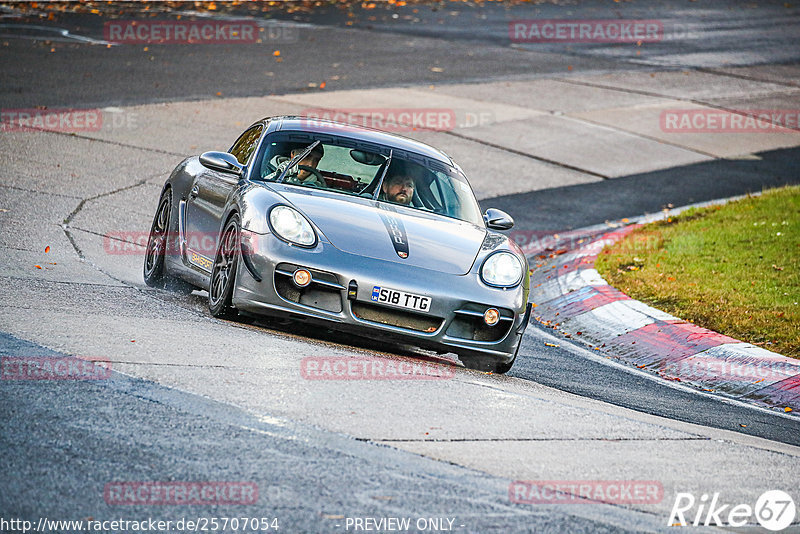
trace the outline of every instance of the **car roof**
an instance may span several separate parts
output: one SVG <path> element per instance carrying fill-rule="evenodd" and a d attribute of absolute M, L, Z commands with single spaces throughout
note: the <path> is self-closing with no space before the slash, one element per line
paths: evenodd
<path fill-rule="evenodd" d="M 382 145 L 420 154 L 453 166 L 458 167 L 448 155 L 441 151 L 424 143 L 399 135 L 389 133 L 374 129 L 323 119 L 298 116 L 278 116 L 261 119 L 266 122 L 279 121 L 276 131 L 289 130 L 294 130 L 312 133 L 334 135 Z"/>

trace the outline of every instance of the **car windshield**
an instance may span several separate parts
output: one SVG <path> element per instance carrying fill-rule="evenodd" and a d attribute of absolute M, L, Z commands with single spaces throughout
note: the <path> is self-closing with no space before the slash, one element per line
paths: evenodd
<path fill-rule="evenodd" d="M 415 153 L 347 138 L 328 135 L 320 136 L 298 132 L 275 132 L 266 138 L 255 161 L 254 179 L 277 182 L 303 187 L 318 188 L 349 195 L 365 197 L 458 219 L 482 226 L 483 221 L 478 204 L 466 179 L 461 171 L 440 161 Z"/>

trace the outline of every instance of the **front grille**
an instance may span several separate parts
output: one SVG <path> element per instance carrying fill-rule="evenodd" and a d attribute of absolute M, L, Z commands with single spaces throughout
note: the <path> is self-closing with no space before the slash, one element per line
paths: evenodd
<path fill-rule="evenodd" d="M 434 332 L 442 325 L 442 318 L 433 317 L 395 309 L 358 302 L 352 302 L 352 311 L 355 316 L 366 321 L 399 327 L 422 332 L 430 333 Z"/>

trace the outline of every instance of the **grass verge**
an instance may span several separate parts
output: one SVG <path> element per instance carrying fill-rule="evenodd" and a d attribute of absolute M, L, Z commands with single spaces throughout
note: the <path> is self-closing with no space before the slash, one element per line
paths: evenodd
<path fill-rule="evenodd" d="M 596 268 L 607 281 L 633 298 L 698 325 L 794 358 L 800 358 L 800 186 L 765 191 L 761 196 L 750 197 L 721 206 L 689 210 L 678 216 L 639 228 L 615 245 L 604 249 L 597 259 Z"/>

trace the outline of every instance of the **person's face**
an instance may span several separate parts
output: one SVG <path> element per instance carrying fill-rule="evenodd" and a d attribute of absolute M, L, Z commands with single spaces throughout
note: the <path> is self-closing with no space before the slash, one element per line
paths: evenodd
<path fill-rule="evenodd" d="M 321 158 L 320 158 L 319 154 L 312 152 L 297 164 L 302 165 L 314 168 L 317 168 Z M 301 180 L 307 179 L 312 173 L 304 169 L 299 169 L 297 175 Z M 292 157 L 294 157 L 302 151 L 292 151 Z"/>
<path fill-rule="evenodd" d="M 382 186 L 382 190 L 384 194 L 389 201 L 401 204 L 410 204 L 413 196 L 415 184 L 413 178 L 406 176 L 398 176 L 387 179 Z"/>

